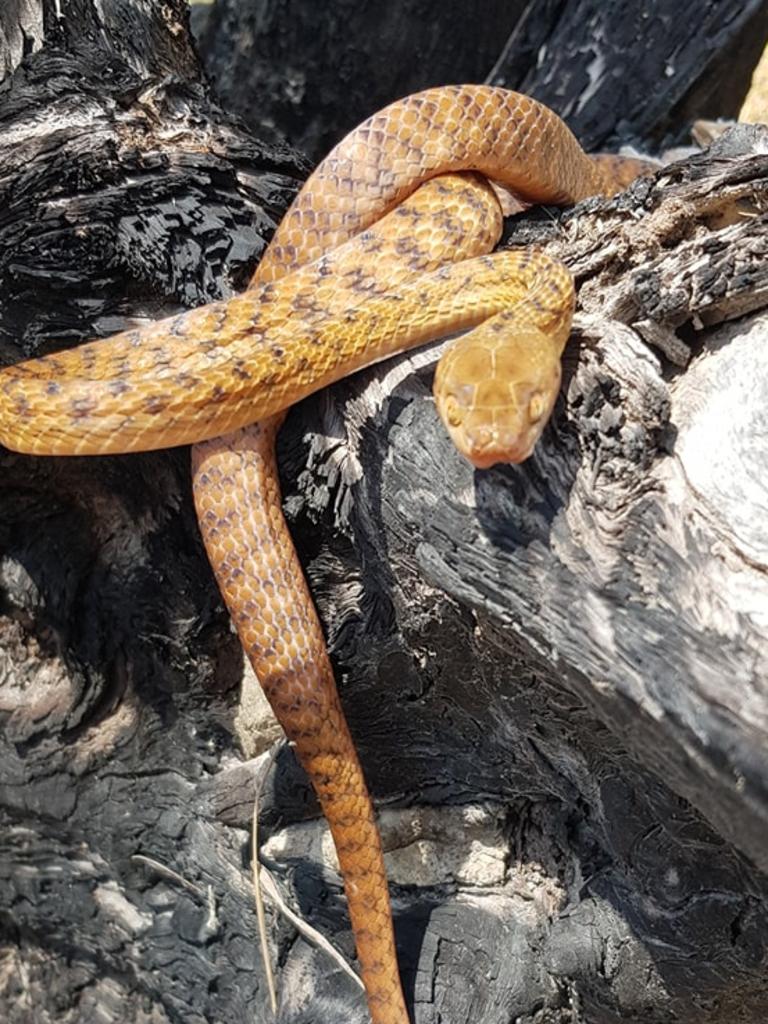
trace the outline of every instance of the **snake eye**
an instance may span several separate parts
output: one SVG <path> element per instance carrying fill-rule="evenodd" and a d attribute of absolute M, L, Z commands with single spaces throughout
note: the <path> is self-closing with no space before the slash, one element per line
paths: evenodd
<path fill-rule="evenodd" d="M 543 416 L 546 409 L 546 402 L 544 397 L 541 392 L 537 392 L 531 397 L 528 408 L 528 416 L 531 423 L 536 423 Z"/>
<path fill-rule="evenodd" d="M 445 411 L 447 422 L 450 427 L 457 427 L 461 425 L 463 417 L 461 408 L 453 396 L 449 395 L 446 400 L 445 405 Z"/>

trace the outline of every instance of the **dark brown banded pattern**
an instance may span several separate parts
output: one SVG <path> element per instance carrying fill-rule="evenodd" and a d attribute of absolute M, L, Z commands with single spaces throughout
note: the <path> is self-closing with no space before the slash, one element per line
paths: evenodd
<path fill-rule="evenodd" d="M 312 175 L 282 222 L 247 293 L 146 327 L 0 372 L 0 441 L 16 450 L 50 454 L 78 454 L 143 450 L 192 441 L 196 508 L 209 559 L 245 650 L 278 718 L 312 781 L 336 842 L 372 1024 L 408 1024 L 398 971 L 386 877 L 374 811 L 340 703 L 319 622 L 282 514 L 274 444 L 284 409 L 297 399 L 367 363 L 439 335 L 479 325 L 442 358 L 436 377 L 436 394 L 442 417 L 459 448 L 479 465 L 525 458 L 546 421 L 559 385 L 559 356 L 572 320 L 573 284 L 565 268 L 533 250 L 488 255 L 500 235 L 502 215 L 494 190 L 478 174 L 449 172 L 483 171 L 526 201 L 571 202 L 599 192 L 612 192 L 644 168 L 610 158 L 596 164 L 553 113 L 525 96 L 485 86 L 449 86 L 406 98 L 373 116 L 341 142 Z"/>

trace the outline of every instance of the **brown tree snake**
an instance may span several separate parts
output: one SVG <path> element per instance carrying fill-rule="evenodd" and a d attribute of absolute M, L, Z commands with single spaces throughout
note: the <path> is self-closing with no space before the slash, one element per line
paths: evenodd
<path fill-rule="evenodd" d="M 374 811 L 342 710 L 319 622 L 282 515 L 274 443 L 286 407 L 357 368 L 448 333 L 465 332 L 440 360 L 435 377 L 436 406 L 458 450 L 480 468 L 527 458 L 549 416 L 560 385 L 560 355 L 569 333 L 574 299 L 573 281 L 564 267 L 537 250 L 492 252 L 502 228 L 499 182 L 521 203 L 571 203 L 595 194 L 612 194 L 645 169 L 641 162 L 588 157 L 558 116 L 528 97 L 491 86 L 438 87 L 405 98 L 376 113 L 339 143 L 312 174 L 279 225 L 246 293 L 146 326 L 0 371 L 0 442 L 27 453 L 69 455 L 136 451 L 192 443 L 195 504 L 209 559 L 242 643 L 279 720 L 312 782 L 336 843 L 372 1024 L 408 1024 L 398 971 L 386 877 Z"/>

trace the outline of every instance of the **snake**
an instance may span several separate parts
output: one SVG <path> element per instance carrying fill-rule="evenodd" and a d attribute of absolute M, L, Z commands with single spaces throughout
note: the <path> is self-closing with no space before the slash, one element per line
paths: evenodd
<path fill-rule="evenodd" d="M 588 156 L 558 115 L 528 96 L 485 84 L 434 87 L 393 102 L 350 132 L 316 167 L 285 214 L 244 293 L 70 349 L 5 367 L 0 372 L 0 443 L 21 453 L 55 455 L 123 453 L 192 444 L 193 498 L 203 540 L 219 589 L 266 695 L 313 786 L 335 843 L 372 1024 L 409 1024 L 399 972 L 387 878 L 375 812 L 342 707 L 319 618 L 282 513 L 274 440 L 289 406 L 359 368 L 446 335 L 461 335 L 438 361 L 434 386 L 436 408 L 459 452 L 479 469 L 528 458 L 552 411 L 560 383 L 560 358 L 571 328 L 575 283 L 566 267 L 537 248 L 493 251 L 501 235 L 504 211 L 537 203 L 569 205 L 594 195 L 612 195 L 650 167 L 638 159 Z"/>

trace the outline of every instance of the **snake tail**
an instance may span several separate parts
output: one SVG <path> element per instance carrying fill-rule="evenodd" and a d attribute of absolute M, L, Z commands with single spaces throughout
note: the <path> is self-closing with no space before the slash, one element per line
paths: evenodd
<path fill-rule="evenodd" d="M 244 648 L 270 704 L 316 792 L 336 847 L 363 980 L 373 1024 L 403 1024 L 408 1018 L 398 971 L 390 904 L 381 843 L 372 805 L 354 743 L 344 716 L 318 618 L 281 510 L 274 442 L 278 417 L 224 438 L 197 445 L 193 450 L 194 499 L 205 547 L 221 591 Z M 239 482 L 248 481 L 247 493 Z"/>

